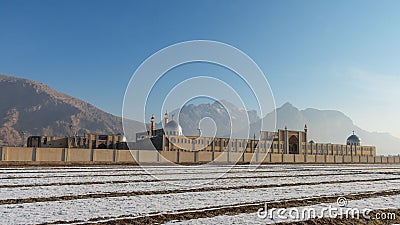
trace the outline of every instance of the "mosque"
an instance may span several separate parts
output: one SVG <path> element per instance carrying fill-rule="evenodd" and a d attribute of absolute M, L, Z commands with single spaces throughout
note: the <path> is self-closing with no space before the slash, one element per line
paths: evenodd
<path fill-rule="evenodd" d="M 138 150 L 143 149 L 155 149 L 159 151 L 209 151 L 222 152 L 226 151 L 235 152 L 245 152 L 252 153 L 257 151 L 274 154 L 298 154 L 321 155 L 340 155 L 363 156 L 376 156 L 376 146 L 362 146 L 360 138 L 354 133 L 348 137 L 345 144 L 319 143 L 312 141 L 308 141 L 308 129 L 305 124 L 304 130 L 298 131 L 295 130 L 281 129 L 275 132 L 267 131 L 261 131 L 259 139 L 237 139 L 218 137 L 186 136 L 183 135 L 182 128 L 173 118 L 170 122 L 166 111 L 163 122 L 164 128 L 156 129 L 155 122 L 155 116 L 152 114 L 150 128 L 147 132 L 136 133 L 136 142 L 130 147 Z"/>

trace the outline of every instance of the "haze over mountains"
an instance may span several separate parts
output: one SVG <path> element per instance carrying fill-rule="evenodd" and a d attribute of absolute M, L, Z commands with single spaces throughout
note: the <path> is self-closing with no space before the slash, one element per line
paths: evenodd
<path fill-rule="evenodd" d="M 242 129 L 247 126 L 248 123 L 256 123 L 259 119 L 255 110 L 246 111 L 242 108 L 240 108 L 229 102 L 222 100 L 223 101 L 196 105 L 192 104 L 184 105 L 180 111 L 176 109 L 169 114 L 179 116 L 179 123 L 182 127 L 183 133 L 185 135 L 198 135 L 199 133 L 198 129 L 200 121 L 205 118 L 212 120 L 216 124 L 209 123 L 201 124 L 202 132 L 204 136 L 214 136 L 214 134 L 219 137 L 234 137 L 236 131 Z M 232 133 L 233 136 L 229 135 Z"/>
<path fill-rule="evenodd" d="M 353 130 L 361 139 L 363 145 L 373 145 L 377 146 L 377 154 L 387 154 L 398 155 L 400 152 L 400 139 L 389 134 L 390 133 L 370 132 L 365 130 L 355 125 L 351 119 L 340 111 L 332 110 L 321 110 L 310 108 L 300 110 L 289 103 L 287 103 L 277 109 L 277 127 L 282 129 L 287 125 L 288 129 L 293 129 L 298 130 L 304 128 L 304 124 L 307 124 L 309 137 L 309 140 L 313 140 L 317 142 L 330 143 L 341 143 L 345 144 L 347 137 L 351 135 Z"/>
<path fill-rule="evenodd" d="M 0 144 L 21 145 L 29 135 L 51 135 L 60 136 L 89 133 L 122 133 L 122 127 L 121 118 L 105 112 L 86 102 L 56 91 L 45 85 L 35 81 L 8 76 L 0 75 Z M 351 119 L 339 111 L 310 109 L 300 110 L 288 103 L 277 109 L 277 128 L 283 129 L 286 125 L 289 129 L 302 130 L 307 123 L 309 138 L 319 142 L 344 143 L 353 130 L 362 138 L 363 144 L 377 146 L 378 154 L 400 154 L 400 139 L 386 133 L 368 132 L 354 125 Z M 198 123 L 203 118 L 208 117 L 216 121 L 219 130 L 217 136 L 223 136 L 229 133 L 231 125 L 227 119 L 227 112 L 221 104 L 212 103 L 210 104 L 188 105 L 181 110 L 179 119 L 185 134 L 190 135 L 198 134 Z M 248 112 L 250 123 L 255 124 L 260 120 L 255 111 L 246 111 L 238 108 L 228 102 L 223 102 L 232 117 L 233 127 L 240 127 L 243 123 L 243 118 L 247 119 L 246 115 Z M 130 133 L 134 133 L 135 127 L 143 126 L 140 122 L 130 121 Z M 172 114 L 179 114 L 175 110 Z"/>

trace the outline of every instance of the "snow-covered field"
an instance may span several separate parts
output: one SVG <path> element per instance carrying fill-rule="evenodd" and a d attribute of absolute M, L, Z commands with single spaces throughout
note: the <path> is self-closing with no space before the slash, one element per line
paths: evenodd
<path fill-rule="evenodd" d="M 270 217 L 259 216 L 257 212 L 255 213 L 244 213 L 236 215 L 231 216 L 225 215 L 217 216 L 209 218 L 202 218 L 190 220 L 182 221 L 170 221 L 164 224 L 171 225 L 186 225 L 209 224 L 245 224 L 249 225 L 254 224 L 272 224 L 282 222 L 293 222 L 303 220 L 300 215 L 299 218 L 290 218 L 289 214 L 279 217 L 276 212 L 281 209 L 276 209 L 274 214 Z M 349 201 L 345 209 L 360 209 L 361 214 L 358 216 L 362 217 L 362 212 L 366 209 L 370 210 L 385 209 L 398 209 L 400 206 L 400 195 L 396 195 L 387 197 L 368 198 L 359 200 L 355 200 Z M 292 207 L 285 209 L 288 212 L 295 210 L 295 212 L 299 212 L 306 211 L 303 209 L 315 209 L 316 215 L 317 216 L 323 215 L 327 217 L 328 213 L 324 209 L 334 206 L 336 204 L 319 204 L 303 207 Z M 374 215 L 370 213 L 365 215 L 372 217 Z M 331 214 L 334 216 L 336 214 Z"/>
<path fill-rule="evenodd" d="M 399 193 L 384 197 L 381 193 L 385 191 L 400 191 L 400 167 L 387 165 L 266 165 L 257 168 L 246 166 L 235 166 L 225 173 L 227 166 L 198 167 L 194 166 L 176 167 L 154 166 L 145 168 L 125 166 L 20 168 L 0 168 L 0 224 L 37 224 L 59 222 L 66 224 L 71 223 L 92 223 L 120 219 L 135 219 L 163 214 L 190 213 L 194 214 L 209 209 L 229 208 L 239 206 L 308 198 L 334 197 L 363 194 L 374 194 L 370 197 L 348 202 L 356 207 L 365 207 L 372 202 L 376 203 L 370 209 L 400 208 L 400 198 Z M 173 223 L 184 224 L 261 224 L 277 222 L 277 220 L 259 219 L 255 211 L 233 215 L 215 214 L 183 221 L 173 220 L 159 222 L 169 224 Z M 314 204 L 316 208 L 321 204 Z M 296 208 L 304 207 L 300 205 Z"/>

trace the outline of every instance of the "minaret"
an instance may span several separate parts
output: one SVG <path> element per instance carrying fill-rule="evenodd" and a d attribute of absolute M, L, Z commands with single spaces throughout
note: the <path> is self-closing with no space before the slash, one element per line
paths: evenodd
<path fill-rule="evenodd" d="M 307 133 L 308 129 L 306 123 L 304 127 L 305 137 L 305 141 L 307 144 L 307 135 L 308 137 Z"/>
<path fill-rule="evenodd" d="M 164 121 L 164 125 L 168 124 L 169 120 L 168 119 L 168 111 L 166 111 L 165 114 Z"/>
<path fill-rule="evenodd" d="M 152 114 L 151 121 L 151 127 L 150 136 L 155 136 L 155 124 L 154 120 L 155 118 L 154 114 Z"/>
<path fill-rule="evenodd" d="M 288 137 L 288 133 L 287 126 L 285 126 L 284 135 L 284 154 L 288 154 L 289 152 L 289 146 Z"/>

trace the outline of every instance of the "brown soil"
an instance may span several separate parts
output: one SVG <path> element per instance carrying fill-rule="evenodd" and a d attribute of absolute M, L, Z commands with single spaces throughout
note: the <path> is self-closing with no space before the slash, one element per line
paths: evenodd
<path fill-rule="evenodd" d="M 120 197 L 125 196 L 148 195 L 167 194 L 185 193 L 192 192 L 197 192 L 220 191 L 227 190 L 248 189 L 271 188 L 281 187 L 296 186 L 306 185 L 310 186 L 312 185 L 331 184 L 335 184 L 361 182 L 387 181 L 390 180 L 400 180 L 400 178 L 384 178 L 382 179 L 360 180 L 338 181 L 330 181 L 322 182 L 306 183 L 308 182 L 302 183 L 280 184 L 264 185 L 253 185 L 230 187 L 219 187 L 197 188 L 190 189 L 170 190 L 148 191 L 137 191 L 121 193 L 108 193 L 90 194 L 70 196 L 46 197 L 40 198 L 18 199 L 14 199 L 0 200 L 0 205 L 9 204 L 14 204 L 29 203 L 38 202 L 59 201 L 94 198 Z"/>
<path fill-rule="evenodd" d="M 164 180 L 154 179 L 127 180 L 105 181 L 78 182 L 70 182 L 39 184 L 26 184 L 4 185 L 0 185 L 0 188 L 8 188 L 31 187 L 39 187 L 54 186 L 77 185 L 84 185 L 103 184 L 107 184 L 112 183 L 117 184 L 130 183 L 149 182 L 147 183 L 154 182 L 159 182 L 164 181 L 168 182 L 173 181 L 201 180 L 210 180 L 214 178 L 174 178 L 170 179 L 162 179 Z M 221 177 L 217 180 L 229 180 L 249 178 L 259 179 L 270 178 L 276 178 L 299 177 L 297 178 L 304 177 L 310 177 L 333 176 L 344 176 L 364 174 L 370 174 L 366 172 L 360 172 L 358 173 L 353 173 L 339 174 L 335 173 L 329 174 L 300 175 L 296 175 L 264 176 L 254 176 L 248 177 L 250 176 L 226 177 Z M 139 174 L 127 174 L 121 175 L 111 174 L 109 175 L 100 175 L 103 176 L 136 176 Z M 84 175 L 82 176 L 72 176 L 75 177 L 93 177 L 93 175 Z M 49 178 L 60 177 L 67 177 L 65 176 L 49 176 Z M 44 177 L 28 177 L 31 178 L 37 178 L 39 179 Z M 140 174 L 143 175 L 148 175 L 146 174 Z M 172 173 L 175 174 L 177 173 Z M 12 178 L 7 178 L 10 179 Z"/>
<path fill-rule="evenodd" d="M 359 219 L 355 218 L 321 218 L 304 221 L 295 222 L 289 223 L 277 223 L 280 225 L 306 225 L 327 224 L 332 224 L 337 225 L 335 224 L 348 225 L 382 225 L 399 224 L 400 222 L 400 209 L 383 209 L 379 210 L 375 210 L 370 212 L 369 215 L 372 217 L 369 219 L 365 219 L 361 215 Z M 389 213 L 395 216 L 385 219 L 381 219 L 381 217 L 377 218 L 375 215 L 379 214 L 380 215 L 384 214 L 389 215 Z"/>

